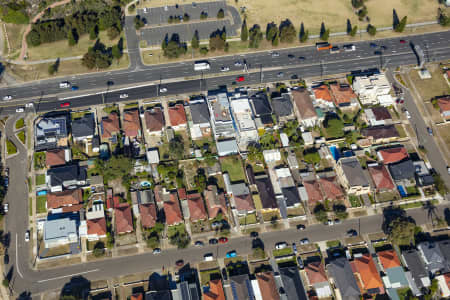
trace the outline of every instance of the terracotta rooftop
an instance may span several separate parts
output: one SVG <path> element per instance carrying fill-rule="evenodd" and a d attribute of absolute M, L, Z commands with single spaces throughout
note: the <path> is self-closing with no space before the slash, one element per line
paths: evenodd
<path fill-rule="evenodd" d="M 377 190 L 387 189 L 390 190 L 395 188 L 395 186 L 391 179 L 389 174 L 385 166 L 383 165 L 379 165 L 377 166 L 372 166 L 368 167 L 368 170 L 371 177 L 375 185 Z"/>
<path fill-rule="evenodd" d="M 309 284 L 312 285 L 323 282 L 327 282 L 328 281 L 324 265 L 320 260 L 319 260 L 308 263 L 305 267 L 305 271 L 308 278 Z"/>
<path fill-rule="evenodd" d="M 184 108 L 185 107 L 181 104 L 175 104 L 177 105 L 168 108 L 168 112 L 170 120 L 171 126 L 176 126 L 183 125 L 187 123 L 187 120 Z"/>
<path fill-rule="evenodd" d="M 312 88 L 316 99 L 321 99 L 330 102 L 332 102 L 332 97 L 329 89 L 327 85 L 323 84 L 322 85 Z"/>
<path fill-rule="evenodd" d="M 140 204 L 139 207 L 139 211 L 141 219 L 141 223 L 144 228 L 149 228 L 154 227 L 157 219 L 156 208 L 154 203 L 150 203 L 146 204 Z"/>
<path fill-rule="evenodd" d="M 62 212 L 65 213 L 72 212 L 76 212 L 80 211 L 83 207 L 83 204 L 75 204 L 77 205 L 66 206 L 62 207 Z"/>
<path fill-rule="evenodd" d="M 143 299 L 143 294 L 141 293 L 138 293 L 131 295 L 130 300 L 143 300 L 144 298 Z"/>
<path fill-rule="evenodd" d="M 326 199 L 335 200 L 339 199 L 345 196 L 344 195 L 344 194 L 341 187 L 340 186 L 337 182 L 336 177 L 332 177 L 320 178 L 319 181 L 321 187 L 323 192 Z"/>
<path fill-rule="evenodd" d="M 186 189 L 184 188 L 178 188 L 177 190 L 178 196 L 180 200 L 185 200 L 187 197 L 186 193 Z"/>
<path fill-rule="evenodd" d="M 378 258 L 384 269 L 387 269 L 401 266 L 400 260 L 399 259 L 395 251 L 396 250 L 383 250 L 385 251 L 377 252 Z"/>
<path fill-rule="evenodd" d="M 217 187 L 213 185 L 209 185 L 211 186 L 208 186 L 204 193 L 205 198 L 208 211 L 209 218 L 214 218 L 218 216 L 219 214 L 226 215 L 227 213 L 225 195 L 222 193 L 218 194 Z"/>
<path fill-rule="evenodd" d="M 352 88 L 347 84 L 341 84 L 338 83 L 334 84 L 330 84 L 330 87 L 332 92 L 333 98 L 333 102 L 338 106 L 342 104 L 346 104 L 351 103 L 352 99 L 357 99 L 357 97 Z"/>
<path fill-rule="evenodd" d="M 179 201 L 176 193 L 171 193 L 170 196 L 170 200 L 168 201 L 164 201 L 164 211 L 166 219 L 166 224 L 169 225 L 173 225 L 181 223 L 183 221 L 183 217 L 181 211 Z"/>
<path fill-rule="evenodd" d="M 105 236 L 107 232 L 107 230 L 106 221 L 104 217 L 100 218 L 94 219 L 90 219 L 86 221 L 87 227 L 87 233 L 88 235 L 92 235 Z"/>
<path fill-rule="evenodd" d="M 397 147 L 393 148 L 390 148 L 379 150 L 378 153 L 381 157 L 385 165 L 386 164 L 395 163 L 403 160 L 409 157 L 407 150 L 403 147 Z"/>
<path fill-rule="evenodd" d="M 226 300 L 221 280 L 220 279 L 216 279 L 214 280 L 209 281 L 209 291 L 203 294 L 203 299 L 206 300 Z"/>
<path fill-rule="evenodd" d="M 190 220 L 194 222 L 199 220 L 203 220 L 208 218 L 205 207 L 203 199 L 200 193 L 195 193 L 193 194 L 189 194 L 187 195 L 187 199 L 190 215 Z"/>
<path fill-rule="evenodd" d="M 46 151 L 46 166 L 48 167 L 62 165 L 66 164 L 65 157 L 65 150 L 63 149 L 52 149 L 54 150 L 50 150 Z"/>
<path fill-rule="evenodd" d="M 118 234 L 132 232 L 133 230 L 133 223 L 132 218 L 131 209 L 128 203 L 123 203 L 119 205 L 117 206 L 119 207 L 115 207 L 115 218 L 116 230 Z"/>
<path fill-rule="evenodd" d="M 355 257 L 353 263 L 356 270 L 359 274 L 364 287 L 369 293 L 374 294 L 380 294 L 384 293 L 384 288 L 383 283 L 373 260 L 371 254 L 365 254 L 360 257 Z M 369 292 L 369 290 L 376 291 L 378 288 L 378 292 Z"/>
<path fill-rule="evenodd" d="M 385 139 L 397 137 L 397 138 L 400 137 L 399 133 L 394 125 L 383 125 L 385 126 L 368 127 L 363 129 L 361 133 L 365 137 L 371 137 L 375 140 L 381 139 Z"/>
<path fill-rule="evenodd" d="M 66 206 L 79 204 L 83 202 L 82 194 L 82 190 L 80 189 L 76 189 L 72 190 L 67 190 L 60 192 L 53 193 L 49 193 L 47 197 L 47 209 L 54 209 Z"/>
<path fill-rule="evenodd" d="M 273 273 L 274 272 L 263 272 L 261 273 L 257 273 L 255 276 L 258 282 L 258 285 L 262 296 L 263 295 L 263 300 L 279 300 L 280 298 L 275 280 Z"/>
<path fill-rule="evenodd" d="M 150 110 L 146 110 L 144 114 L 145 121 L 147 130 L 150 132 L 156 132 L 161 131 L 164 127 L 164 114 L 160 107 L 154 107 Z"/>
<path fill-rule="evenodd" d="M 132 109 L 134 110 L 130 110 L 124 111 L 123 116 L 123 127 L 125 135 L 125 136 L 132 137 L 132 138 L 136 137 L 141 133 L 141 129 L 139 117 L 139 113 L 137 109 Z"/>
<path fill-rule="evenodd" d="M 305 119 L 316 118 L 317 114 L 314 108 L 311 97 L 310 98 L 309 92 L 305 89 L 301 89 L 303 90 L 293 90 L 292 93 L 294 103 L 296 106 L 298 112 L 301 119 Z"/>
<path fill-rule="evenodd" d="M 251 196 L 251 194 L 246 194 L 244 195 L 234 195 L 234 197 L 236 205 L 236 209 L 239 211 L 243 211 L 243 210 L 247 211 L 251 211 L 255 210 L 255 208 L 253 200 Z"/>
<path fill-rule="evenodd" d="M 441 113 L 446 111 L 450 111 L 450 97 L 442 97 L 444 98 L 439 98 L 437 101 L 437 103 L 439 107 Z"/>
<path fill-rule="evenodd" d="M 317 180 L 312 180 L 314 181 L 304 181 L 303 184 L 305 188 L 308 195 L 308 203 L 310 206 L 314 206 L 319 202 L 323 201 L 324 200 L 320 188 L 319 184 Z"/>
<path fill-rule="evenodd" d="M 103 118 L 101 122 L 101 127 L 102 131 L 101 134 L 102 138 L 111 138 L 113 134 L 117 134 L 120 130 L 119 117 L 117 113 L 115 112 L 111 112 L 108 116 Z"/>

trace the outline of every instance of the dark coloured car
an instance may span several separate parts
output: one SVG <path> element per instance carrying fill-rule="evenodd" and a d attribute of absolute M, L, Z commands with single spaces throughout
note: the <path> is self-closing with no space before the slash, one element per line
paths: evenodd
<path fill-rule="evenodd" d="M 357 236 L 357 231 L 353 229 L 351 229 L 347 231 L 347 236 L 350 237 Z"/>
<path fill-rule="evenodd" d="M 195 244 L 195 246 L 200 247 L 201 247 L 205 244 L 201 241 L 196 241 Z"/>
<path fill-rule="evenodd" d="M 377 55 L 381 55 L 382 53 L 383 52 L 376 50 L 378 51 L 374 51 L 374 54 Z"/>
<path fill-rule="evenodd" d="M 304 269 L 304 264 L 300 256 L 297 256 L 297 262 L 300 269 Z"/>
<path fill-rule="evenodd" d="M 112 81 L 107 81 L 107 85 L 109 86 L 114 85 L 114 82 Z"/>
<path fill-rule="evenodd" d="M 294 74 L 291 76 L 291 79 L 295 79 L 293 80 L 299 79 L 298 75 Z"/>
<path fill-rule="evenodd" d="M 218 239 L 219 243 L 224 244 L 228 242 L 228 238 L 224 237 L 222 237 Z"/>
<path fill-rule="evenodd" d="M 377 46 L 378 45 L 374 43 L 370 43 L 370 47 L 372 48 L 376 48 Z"/>
<path fill-rule="evenodd" d="M 251 238 L 252 237 L 258 237 L 259 234 L 257 233 L 259 232 L 253 231 L 250 233 Z"/>
<path fill-rule="evenodd" d="M 429 127 L 427 127 L 427 131 L 430 136 L 433 136 L 433 130 Z"/>
<path fill-rule="evenodd" d="M 213 238 L 209 240 L 209 244 L 212 245 L 219 243 L 217 242 L 219 241 L 215 238 Z"/>
<path fill-rule="evenodd" d="M 305 230 L 306 229 L 305 225 L 301 224 L 299 224 L 296 226 L 297 230 Z"/>
<path fill-rule="evenodd" d="M 224 280 L 227 280 L 228 278 L 228 276 L 226 268 L 222 268 L 222 275 Z"/>
<path fill-rule="evenodd" d="M 386 50 L 389 48 L 387 46 L 383 45 L 380 47 L 382 50 Z"/>
<path fill-rule="evenodd" d="M 4 255 L 4 265 L 8 265 L 9 263 L 9 255 L 7 251 L 6 251 Z"/>
<path fill-rule="evenodd" d="M 401 39 L 400 42 L 401 44 L 405 44 L 406 42 L 406 40 Z"/>
<path fill-rule="evenodd" d="M 298 59 L 302 61 L 304 61 L 306 58 L 303 56 L 299 56 Z"/>
<path fill-rule="evenodd" d="M 180 259 L 181 260 L 177 260 L 176 263 L 177 266 L 183 266 L 184 264 L 184 260 Z"/>
<path fill-rule="evenodd" d="M 79 89 L 79 87 L 74 85 L 71 87 L 72 92 L 73 91 L 75 91 Z"/>
<path fill-rule="evenodd" d="M 288 58 L 290 59 L 294 59 L 296 57 L 292 54 L 288 54 Z"/>

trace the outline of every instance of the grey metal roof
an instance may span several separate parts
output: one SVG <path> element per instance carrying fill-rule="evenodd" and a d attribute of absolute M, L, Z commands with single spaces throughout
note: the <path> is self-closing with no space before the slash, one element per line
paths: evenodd
<path fill-rule="evenodd" d="M 255 299 L 253 290 L 248 274 L 244 274 L 242 275 L 238 275 L 230 277 L 230 283 L 234 300 L 251 300 Z"/>
<path fill-rule="evenodd" d="M 275 114 L 279 117 L 283 117 L 291 115 L 293 112 L 293 105 L 289 95 L 288 94 L 284 94 L 280 97 L 278 97 L 272 98 L 272 106 Z"/>
<path fill-rule="evenodd" d="M 286 205 L 289 207 L 291 207 L 295 205 L 300 203 L 300 198 L 298 192 L 298 188 L 294 186 L 293 187 L 289 187 L 283 188 L 281 190 L 285 198 Z"/>
<path fill-rule="evenodd" d="M 350 186 L 361 186 L 365 187 L 370 185 L 367 179 L 364 174 L 363 170 L 357 158 L 355 157 L 351 157 L 347 158 L 340 158 L 339 162 L 348 181 Z"/>
<path fill-rule="evenodd" d="M 426 241 L 421 243 L 417 246 L 423 256 L 426 267 L 430 272 L 435 273 L 438 271 L 445 269 L 445 260 L 443 255 L 438 244 L 431 242 Z"/>
<path fill-rule="evenodd" d="M 329 265 L 328 269 L 335 282 L 336 287 L 340 290 L 341 295 L 343 299 L 351 299 L 353 300 L 360 299 L 360 291 L 350 265 L 348 261 L 345 257 L 339 257 L 332 260 Z"/>
<path fill-rule="evenodd" d="M 415 168 L 412 161 L 409 158 L 408 160 L 404 160 L 400 162 L 388 165 L 389 170 L 393 179 L 396 180 L 413 179 L 415 176 Z"/>
<path fill-rule="evenodd" d="M 60 219 L 50 220 L 45 221 L 44 228 L 44 241 L 48 242 L 53 241 L 60 239 L 68 238 L 69 236 L 74 234 L 77 235 L 76 221 L 69 218 L 64 218 Z"/>
<path fill-rule="evenodd" d="M 219 141 L 216 143 L 217 151 L 219 156 L 223 156 L 231 154 L 235 154 L 238 153 L 238 147 L 236 141 L 237 140 L 232 139 L 231 140 L 227 140 Z"/>
<path fill-rule="evenodd" d="M 445 261 L 447 268 L 447 272 L 450 272 L 450 240 L 445 240 L 437 242 L 445 260 Z"/>
<path fill-rule="evenodd" d="M 180 295 L 179 299 L 184 300 L 200 300 L 200 298 L 196 283 L 188 283 L 187 281 L 183 281 L 176 284 L 179 291 L 179 295 Z"/>
<path fill-rule="evenodd" d="M 207 101 L 196 101 L 195 103 L 191 103 L 190 105 L 190 109 L 193 123 L 196 124 L 208 123 L 210 122 L 210 118 L 208 106 L 206 102 Z"/>
<path fill-rule="evenodd" d="M 293 266 L 294 267 L 285 267 L 279 269 L 284 288 L 286 295 L 288 300 L 306 300 L 308 299 L 299 273 L 297 267 Z"/>
<path fill-rule="evenodd" d="M 166 290 L 162 291 L 152 291 L 146 292 L 145 296 L 145 300 L 172 300 L 172 298 L 170 290 Z"/>
<path fill-rule="evenodd" d="M 77 165 L 63 165 L 65 166 L 55 167 L 47 170 L 47 175 L 50 176 L 50 182 L 51 186 L 55 186 L 62 185 L 64 181 L 69 181 L 73 180 L 82 181 L 86 180 L 87 176 L 85 168 L 81 168 Z"/>
<path fill-rule="evenodd" d="M 250 193 L 249 189 L 245 183 L 239 183 L 235 184 L 232 184 L 231 186 L 231 190 L 233 194 L 233 195 L 238 196 L 243 195 L 247 195 Z"/>
<path fill-rule="evenodd" d="M 75 138 L 79 138 L 94 135 L 95 131 L 95 124 L 94 115 L 92 114 L 85 114 L 84 116 L 78 119 L 73 120 L 71 125 L 72 129 L 72 136 Z"/>
<path fill-rule="evenodd" d="M 428 278 L 428 274 L 424 266 L 421 258 L 417 250 L 410 250 L 402 252 L 402 257 L 405 263 L 405 264 L 411 273 L 413 277 L 415 283 L 418 288 L 420 289 L 425 286 L 424 285 L 422 279 L 423 278 Z"/>
<path fill-rule="evenodd" d="M 403 288 L 404 287 L 408 286 L 408 282 L 406 276 L 405 278 L 405 273 L 402 266 L 398 266 L 398 267 L 389 268 L 385 270 L 385 272 L 388 277 L 391 284 L 399 283 Z"/>
<path fill-rule="evenodd" d="M 265 92 L 257 92 L 259 93 L 253 94 L 250 98 L 250 103 L 251 103 L 254 114 L 259 117 L 260 116 L 270 114 L 272 113 L 272 109 L 269 102 L 268 98 Z"/>

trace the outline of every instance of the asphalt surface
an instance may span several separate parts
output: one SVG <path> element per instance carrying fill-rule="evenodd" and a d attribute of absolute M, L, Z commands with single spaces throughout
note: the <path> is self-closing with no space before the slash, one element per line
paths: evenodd
<path fill-rule="evenodd" d="M 263 81 L 278 80 L 284 79 L 274 77 L 278 72 L 271 74 L 269 70 L 277 69 L 278 71 L 292 68 L 286 75 L 295 74 L 301 77 L 333 74 L 355 70 L 376 67 L 395 67 L 401 65 L 417 63 L 416 58 L 409 43 L 401 44 L 398 38 L 373 41 L 378 45 L 385 45 L 388 49 L 383 51 L 383 55 L 373 54 L 380 49 L 371 47 L 369 42 L 357 42 L 355 51 L 332 54 L 327 51 L 317 51 L 315 47 L 299 47 L 278 51 L 279 57 L 272 57 L 269 50 L 254 53 L 220 57 L 209 59 L 212 68 L 204 73 L 205 77 L 219 74 L 222 66 L 227 66 L 233 74 L 245 75 L 243 66 L 235 66 L 235 61 L 246 62 L 249 68 L 257 72 L 262 68 L 264 75 Z M 194 61 L 186 61 L 186 62 L 137 67 L 133 62 L 128 70 L 122 70 L 64 77 L 65 78 L 48 79 L 0 89 L 0 100 L 6 95 L 14 96 L 12 101 L 3 101 L 1 105 L 15 105 L 14 99 L 26 99 L 36 101 L 40 99 L 46 101 L 49 97 L 54 96 L 61 98 L 87 94 L 92 92 L 106 91 L 108 81 L 114 82 L 112 89 L 123 86 L 138 85 L 172 81 L 185 81 L 201 74 L 193 69 Z M 407 41 L 421 45 L 423 49 L 428 49 L 427 54 L 431 61 L 450 59 L 450 31 L 446 31 L 407 37 Z M 78 92 L 59 88 L 59 81 L 68 81 L 79 87 Z M 221 84 L 231 84 L 237 76 L 220 79 Z M 176 94 L 181 92 L 175 86 L 175 90 L 169 90 L 168 94 Z M 135 42 L 131 41 L 129 45 L 133 44 L 132 49 L 136 49 Z M 243 84 L 253 83 L 252 81 L 246 80 Z M 294 58 L 289 58 L 287 54 L 292 54 Z M 209 82 L 214 85 L 218 80 Z M 305 60 L 297 59 L 304 56 Z"/>

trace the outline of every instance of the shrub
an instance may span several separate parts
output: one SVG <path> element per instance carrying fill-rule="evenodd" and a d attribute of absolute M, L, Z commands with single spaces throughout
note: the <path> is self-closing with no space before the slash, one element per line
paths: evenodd
<path fill-rule="evenodd" d="M 376 35 L 377 30 L 376 27 L 370 24 L 367 27 L 367 32 L 370 33 L 368 34 L 372 36 Z"/>
<path fill-rule="evenodd" d="M 222 9 L 220 9 L 217 14 L 217 18 L 219 19 L 223 19 L 225 16 L 224 10 Z"/>

